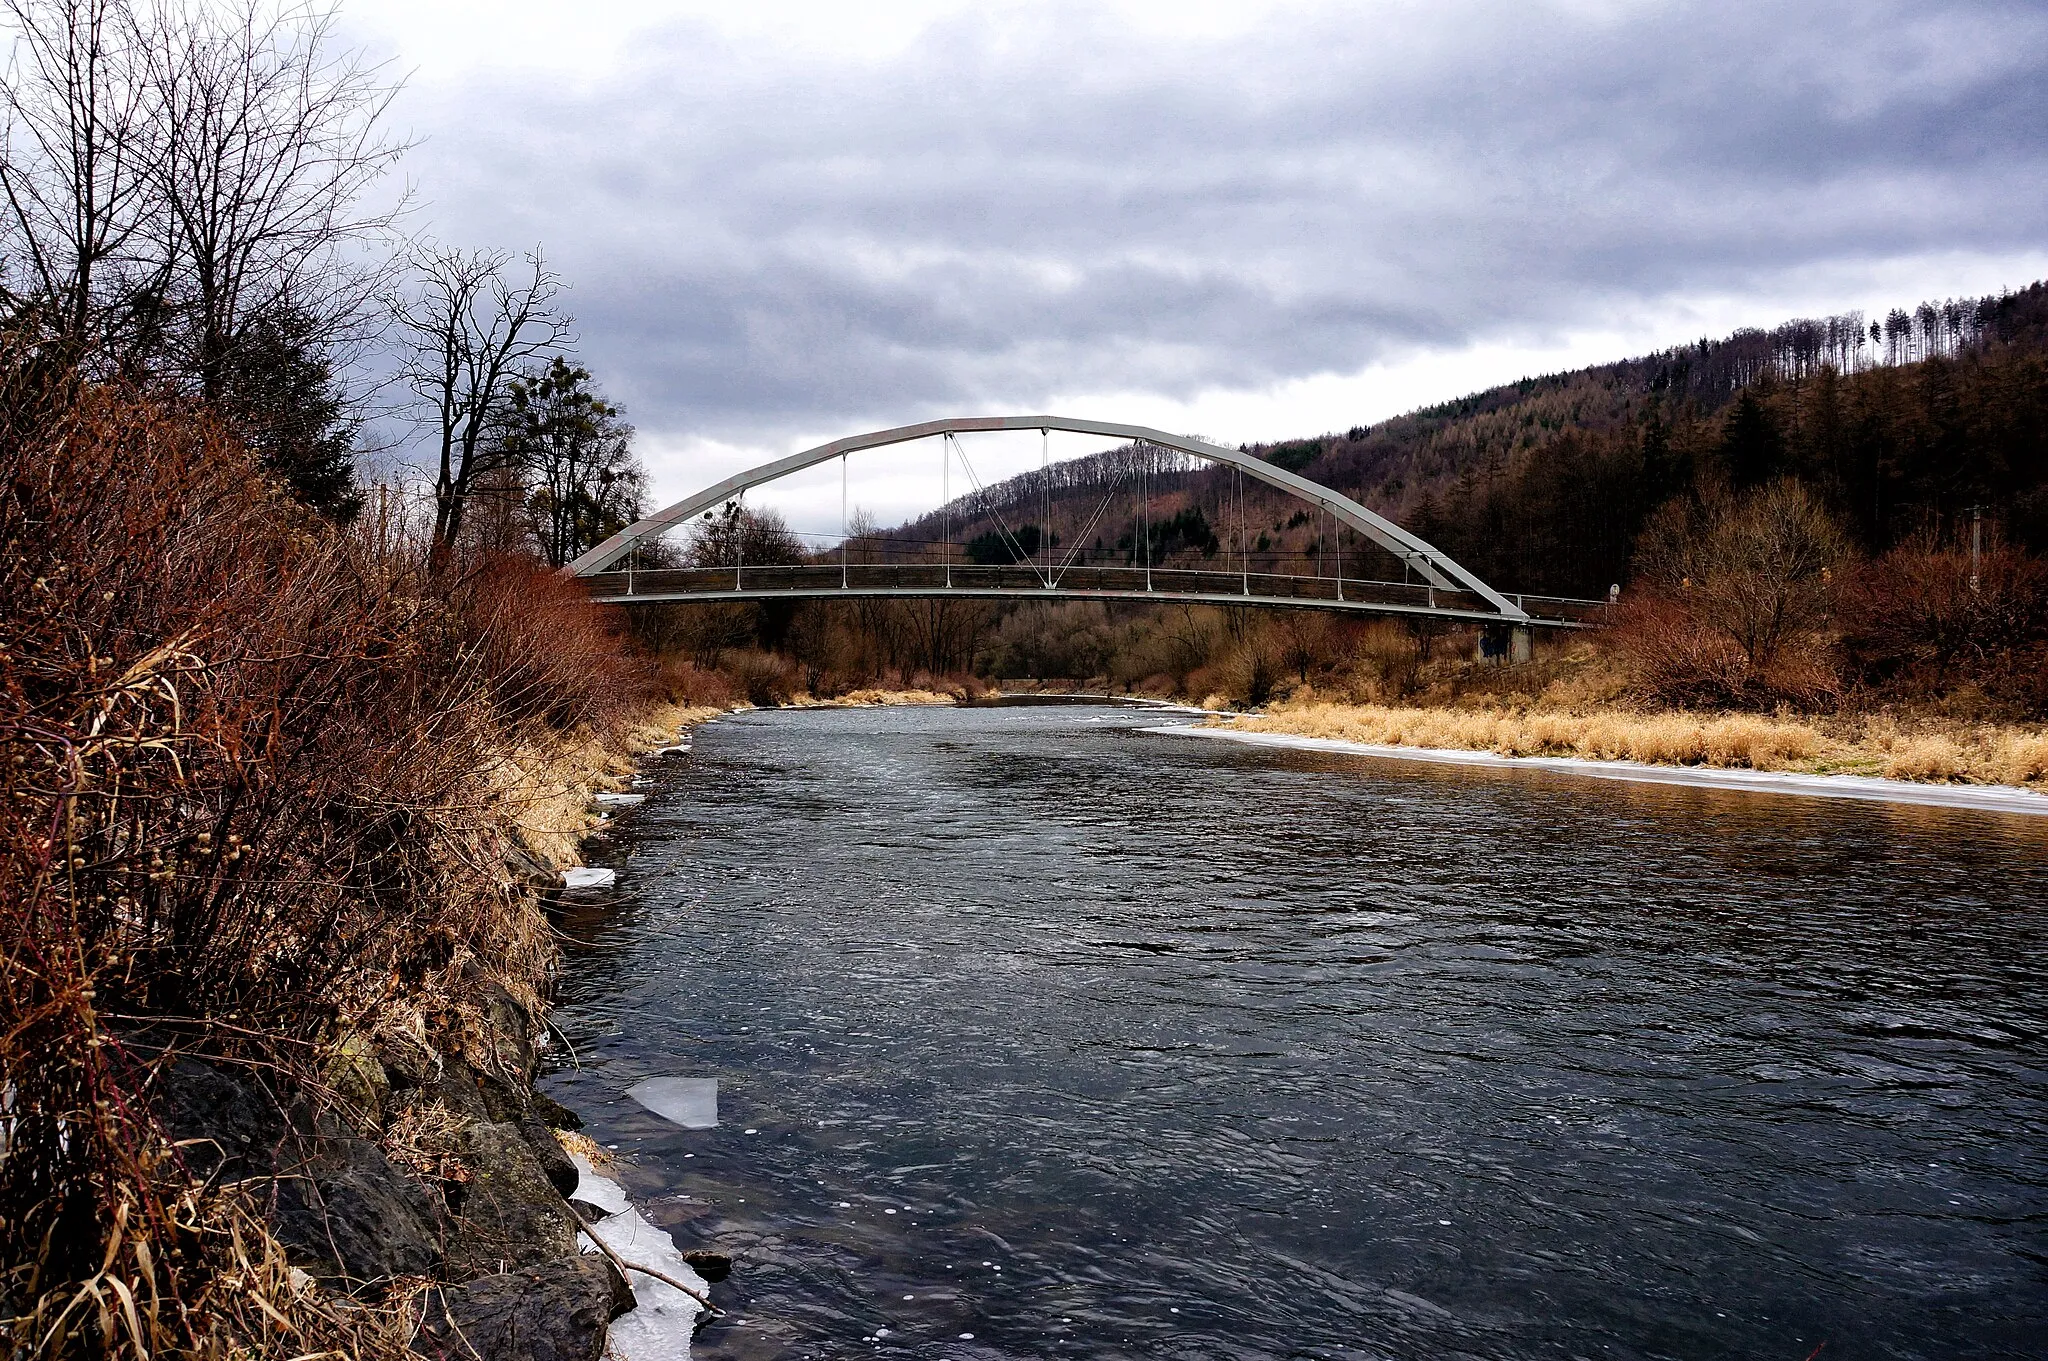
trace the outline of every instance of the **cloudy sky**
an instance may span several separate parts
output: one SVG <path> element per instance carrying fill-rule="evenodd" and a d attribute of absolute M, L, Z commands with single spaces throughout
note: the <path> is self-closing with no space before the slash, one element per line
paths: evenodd
<path fill-rule="evenodd" d="M 1341 429 L 1497 382 L 1805 314 L 1994 291 L 2048 274 L 2048 6 L 1941 0 L 1682 4 L 1619 0 L 1258 3 L 615 3 L 610 0 L 345 0 L 348 33 L 410 74 L 394 117 L 423 140 L 406 164 L 421 199 L 413 224 L 453 244 L 544 248 L 571 283 L 582 357 L 629 410 L 662 499 L 808 442 L 944 414 L 1051 412 L 1135 421 L 1235 442 Z M 856 499 L 895 511 L 936 452 L 875 460 Z M 799 519 L 837 518 L 837 481 L 788 493 Z M 987 474 L 1038 461 L 1034 441 L 990 453 Z"/>

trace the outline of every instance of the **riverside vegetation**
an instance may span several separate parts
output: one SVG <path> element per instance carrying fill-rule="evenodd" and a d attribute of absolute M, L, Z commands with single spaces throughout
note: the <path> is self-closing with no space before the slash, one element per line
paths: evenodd
<path fill-rule="evenodd" d="M 234 435 L 200 408 L 91 384 L 27 392 L 17 365 L 0 464 L 1 761 L 8 775 L 0 823 L 0 1091 L 0 1325 L 15 1355 L 397 1355 L 412 1347 L 464 1355 L 450 1329 L 484 1340 L 511 1328 L 596 1340 L 623 1293 L 598 1260 L 576 1253 L 570 1167 L 530 1086 L 556 952 L 540 897 L 585 830 L 590 790 L 621 786 L 630 753 L 692 717 L 577 594 L 528 562 L 492 559 L 430 571 L 415 544 L 323 522 L 281 491 Z"/>

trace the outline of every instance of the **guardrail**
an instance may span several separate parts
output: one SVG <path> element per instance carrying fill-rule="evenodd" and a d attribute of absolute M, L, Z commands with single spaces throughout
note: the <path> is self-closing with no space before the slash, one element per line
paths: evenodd
<path fill-rule="evenodd" d="M 1362 609 L 1378 606 L 1402 613 L 1438 613 L 1454 617 L 1499 619 L 1496 609 L 1476 593 L 1411 583 L 1328 576 L 1081 564 L 1048 574 L 1043 568 L 1023 564 L 998 566 L 933 563 L 853 563 L 612 571 L 579 578 L 596 600 L 608 603 L 687 599 L 756 599 L 780 594 L 823 598 L 841 590 L 850 594 L 959 592 L 965 595 L 1009 594 L 1051 596 L 1141 598 L 1148 595 L 1229 603 L 1226 597 L 1267 604 L 1319 602 Z M 1605 601 L 1509 594 L 1537 623 L 1579 625 L 1601 622 L 1610 606 Z"/>

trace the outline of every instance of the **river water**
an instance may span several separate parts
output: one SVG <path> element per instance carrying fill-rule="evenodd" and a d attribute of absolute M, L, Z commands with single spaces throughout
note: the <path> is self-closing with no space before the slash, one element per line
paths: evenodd
<path fill-rule="evenodd" d="M 684 1247 L 721 1246 L 739 1257 L 698 1357 L 1786 1357 L 2015 1357 L 2048 1355 L 2048 819 L 1658 786 L 1251 748 L 1143 732 L 1159 715 L 1087 707 L 769 711 L 718 720 L 656 766 L 649 801 L 616 817 L 617 901 L 568 914 L 572 950 L 557 1017 L 579 1060 L 546 1085 L 630 1160 L 620 1178 Z M 681 1130 L 623 1095 L 650 1075 L 718 1079 L 720 1126 Z"/>

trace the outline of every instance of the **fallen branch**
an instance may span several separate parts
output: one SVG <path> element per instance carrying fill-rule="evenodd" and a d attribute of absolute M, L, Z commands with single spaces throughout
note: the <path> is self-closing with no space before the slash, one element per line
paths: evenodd
<path fill-rule="evenodd" d="M 724 1315 L 706 1296 L 670 1276 L 642 1265 L 635 1264 L 623 1258 L 599 1237 L 594 1226 L 571 1204 L 568 1208 L 583 1230 L 586 1237 L 622 1271 L 634 1271 L 676 1288 L 701 1304 L 712 1317 Z"/>

